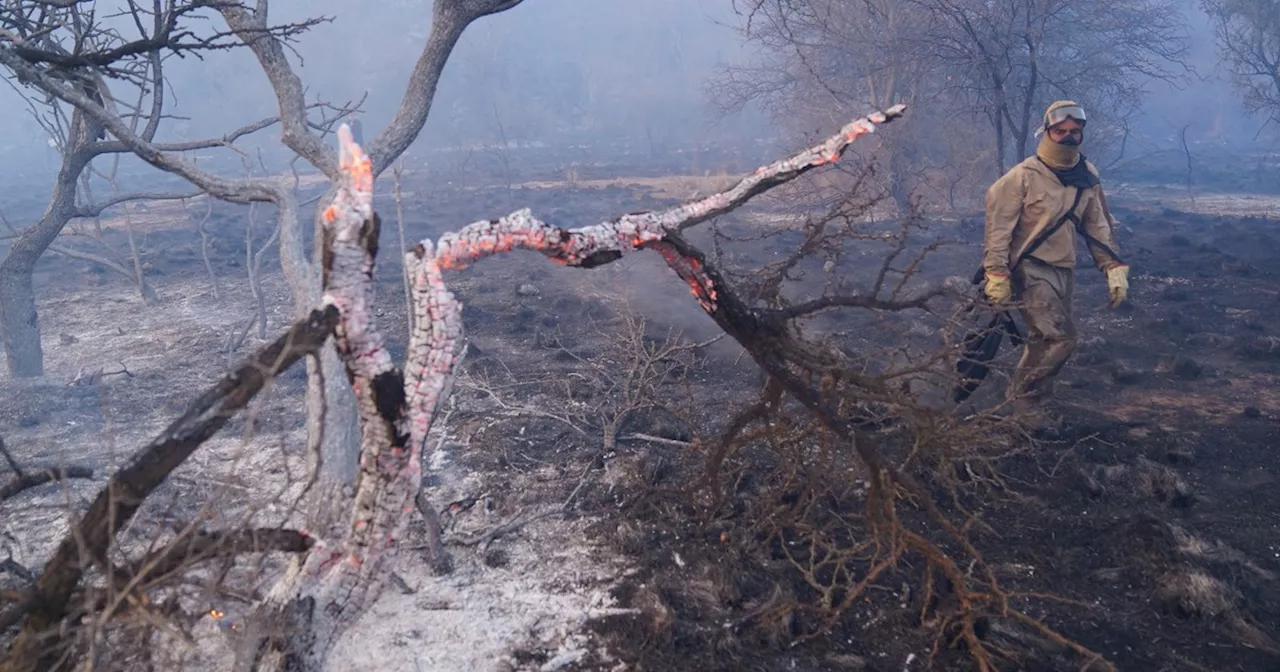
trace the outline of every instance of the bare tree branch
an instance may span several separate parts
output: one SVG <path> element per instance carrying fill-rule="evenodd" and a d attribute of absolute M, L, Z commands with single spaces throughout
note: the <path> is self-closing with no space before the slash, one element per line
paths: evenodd
<path fill-rule="evenodd" d="M 100 203 L 81 205 L 76 209 L 75 218 L 92 218 L 100 216 L 104 211 L 118 204 L 139 200 L 182 200 L 196 197 L 204 193 L 200 191 L 192 191 L 183 193 L 163 192 L 139 192 L 127 193 L 114 196 Z"/>
<path fill-rule="evenodd" d="M 139 33 L 132 41 L 121 38 L 118 32 L 91 26 L 91 35 L 81 33 L 60 40 L 59 33 L 75 23 L 66 12 L 48 10 L 72 10 L 81 3 L 69 0 L 25 0 L 17 8 L 1 15 L 0 47 L 29 63 L 50 72 L 67 74 L 92 70 L 109 77 L 127 78 L 136 75 L 135 58 L 144 61 L 161 52 L 179 55 L 236 48 L 243 37 L 235 32 L 216 32 L 199 36 L 183 22 L 206 9 L 218 9 L 239 3 L 219 0 L 168 1 L 164 7 L 158 2 L 150 13 L 153 20 L 150 29 L 143 25 L 140 8 L 133 6 L 130 14 Z M 263 26 L 252 31 L 286 41 L 325 20 L 313 19 L 298 23 L 280 26 Z"/>
<path fill-rule="evenodd" d="M 482 17 L 507 11 L 520 4 L 522 0 L 439 0 L 433 4 L 432 28 L 424 49 L 414 67 L 404 97 L 390 124 L 369 143 L 368 152 L 373 161 L 374 176 L 378 176 L 404 152 L 418 135 L 424 125 L 449 54 L 467 27 Z"/>
<path fill-rule="evenodd" d="M 26 490 L 55 481 L 63 481 L 74 478 L 83 479 L 90 479 L 94 476 L 92 469 L 81 467 L 50 467 L 24 470 L 6 483 L 0 486 L 0 503 L 15 496 Z"/>
<path fill-rule="evenodd" d="M 332 180 L 337 178 L 336 153 L 309 131 L 306 116 L 305 87 L 288 62 L 283 42 L 267 30 L 267 3 L 259 3 L 257 11 L 251 11 L 241 5 L 228 3 L 218 8 L 229 27 L 256 55 L 275 92 L 281 115 L 283 142 Z"/>
<path fill-rule="evenodd" d="M 225 531 L 200 531 L 181 535 L 160 549 L 151 552 L 122 573 L 124 587 L 144 585 L 160 581 L 172 573 L 196 563 L 216 558 L 224 558 L 253 553 L 276 552 L 301 553 L 310 550 L 316 540 L 304 531 L 274 528 Z"/>
<path fill-rule="evenodd" d="M 1209 15 L 1213 28 L 1219 54 L 1249 110 L 1267 114 L 1271 120 L 1280 121 L 1280 8 L 1273 2 L 1251 2 L 1240 0 L 1201 0 L 1201 7 Z"/>
<path fill-rule="evenodd" d="M 875 295 L 827 296 L 777 310 L 775 314 L 784 319 L 790 319 L 823 311 L 832 308 L 840 307 L 863 308 L 887 311 L 899 311 L 926 307 L 931 299 L 948 294 L 942 287 L 936 287 L 918 295 L 903 299 L 885 299 Z"/>

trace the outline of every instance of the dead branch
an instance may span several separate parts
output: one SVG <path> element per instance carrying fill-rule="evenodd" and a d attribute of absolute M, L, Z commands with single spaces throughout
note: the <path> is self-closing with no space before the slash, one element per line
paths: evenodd
<path fill-rule="evenodd" d="M 227 357 L 228 366 L 234 365 L 234 354 L 244 343 L 253 326 L 258 320 L 257 316 L 253 315 L 246 319 L 243 326 L 238 327 L 233 323 L 223 342 L 222 351 Z"/>
<path fill-rule="evenodd" d="M 699 296 L 703 307 L 719 326 L 748 352 L 755 362 L 791 396 L 807 408 L 823 428 L 851 444 L 869 471 L 874 490 L 884 493 L 900 488 L 908 492 L 950 542 L 959 546 L 982 571 L 985 590 L 972 588 L 974 581 L 936 544 L 920 534 L 906 530 L 896 523 L 888 527 L 895 541 L 922 555 L 950 581 L 960 601 L 959 620 L 962 639 L 981 670 L 993 670 L 988 655 L 975 630 L 977 618 L 984 608 L 1009 613 L 1008 597 L 965 533 L 939 510 L 932 497 L 908 472 L 893 466 L 883 458 L 871 437 L 860 429 L 857 420 L 845 417 L 825 399 L 820 390 L 804 382 L 789 359 L 798 351 L 796 340 L 787 330 L 779 312 L 753 310 L 726 285 L 718 271 L 707 263 L 703 254 L 675 234 L 654 245 L 675 272 L 693 288 L 718 288 L 717 297 Z M 892 509 L 870 497 L 868 502 L 873 520 L 892 521 Z M 1089 652 L 1091 658 L 1103 659 L 1100 655 Z"/>
<path fill-rule="evenodd" d="M 1187 139 L 1187 132 L 1190 125 L 1184 125 L 1179 132 L 1180 143 L 1185 156 L 1187 165 L 1185 183 L 1186 181 L 1187 191 L 1193 207 L 1195 207 L 1195 197 L 1193 185 L 1193 173 L 1194 163 Z"/>
<path fill-rule="evenodd" d="M 245 265 L 251 292 L 257 306 L 258 338 L 265 338 L 267 329 L 267 310 L 265 294 L 261 286 L 261 273 L 266 253 L 279 238 L 283 222 L 278 218 L 268 238 L 255 252 L 253 239 L 256 232 L 258 220 L 258 203 L 250 203 L 245 238 Z M 246 159 L 246 168 L 251 172 L 252 168 Z M 258 162 L 262 163 L 261 154 Z"/>
<path fill-rule="evenodd" d="M 153 143 L 146 133 L 135 134 L 123 119 L 107 110 L 90 94 L 78 88 L 69 86 L 55 78 L 50 78 L 42 71 L 7 49 L 0 49 L 0 63 L 24 80 L 36 85 L 43 91 L 69 104 L 86 115 L 121 142 L 121 151 L 131 151 L 145 161 L 167 172 L 178 174 L 213 196 L 234 202 L 245 203 L 256 200 L 274 202 L 281 187 L 273 180 L 234 180 L 221 178 L 198 168 L 191 162 L 174 154 L 165 146 Z"/>
<path fill-rule="evenodd" d="M 93 479 L 93 470 L 85 467 L 47 467 L 20 472 L 13 478 L 6 483 L 0 486 L 0 502 L 7 500 L 26 490 L 55 481 L 63 481 L 74 478 L 83 479 Z"/>
<path fill-rule="evenodd" d="M 17 476 L 21 477 L 24 473 L 16 460 L 8 449 L 2 437 L 0 437 L 0 453 L 4 458 L 11 471 Z"/>
<path fill-rule="evenodd" d="M 811 314 L 838 307 L 853 308 L 863 308 L 884 311 L 900 311 L 923 308 L 933 299 L 948 294 L 943 287 L 935 287 L 916 296 L 903 299 L 885 299 L 871 295 L 828 296 L 779 309 L 776 314 L 780 319 L 790 319 Z"/>
<path fill-rule="evenodd" d="M 137 281 L 134 272 L 117 260 L 104 256 L 78 250 L 74 248 L 55 244 L 47 246 L 47 251 L 67 257 L 100 265 L 130 280 Z"/>
<path fill-rule="evenodd" d="M 209 255 L 209 234 L 206 227 L 212 215 L 213 199 L 206 197 L 206 211 L 196 226 L 201 239 L 201 254 L 210 282 L 215 301 L 221 301 L 221 296 L 217 280 Z M 184 210 L 188 210 L 188 203 L 184 199 L 183 204 Z"/>
<path fill-rule="evenodd" d="M 69 601 L 83 577 L 87 559 L 103 557 L 113 536 L 137 512 L 145 498 L 197 449 L 262 389 L 266 382 L 305 355 L 319 350 L 338 322 L 338 310 L 331 306 L 314 311 L 308 320 L 294 324 L 285 334 L 264 347 L 235 371 L 223 377 L 196 400 L 182 417 L 175 421 L 110 478 L 71 533 L 58 546 L 42 572 L 34 593 L 38 606 L 29 612 L 25 625 L 11 647 L 7 658 L 0 662 L 0 672 L 32 672 L 47 668 L 61 654 L 59 623 L 69 612 Z"/>
<path fill-rule="evenodd" d="M 109 619 L 123 606 L 139 606 L 150 602 L 145 597 L 138 599 L 131 597 L 121 600 L 119 596 L 139 595 L 142 590 L 170 579 L 175 572 L 212 559 L 225 559 L 253 553 L 301 553 L 311 548 L 315 540 L 303 532 L 284 529 L 248 529 L 232 531 L 199 531 L 181 536 L 126 568 L 111 567 L 111 585 L 108 589 L 90 588 L 80 608 L 86 613 L 105 612 L 96 616 L 103 620 Z M 3 631 L 29 613 L 37 602 L 38 593 L 34 592 L 23 596 L 0 615 L 0 631 Z"/>
<path fill-rule="evenodd" d="M 634 433 L 619 437 L 618 440 L 637 440 L 663 444 L 678 447 L 687 448 L 695 445 L 691 442 L 664 438 L 642 433 Z"/>
<path fill-rule="evenodd" d="M 556 506 L 536 512 L 522 512 L 509 520 L 473 534 L 453 536 L 448 539 L 448 543 L 464 546 L 481 546 L 482 551 L 487 550 L 491 543 L 501 537 L 518 531 L 530 523 L 566 511 L 568 502 L 564 505 Z"/>
<path fill-rule="evenodd" d="M 253 553 L 279 552 L 300 553 L 308 551 L 315 543 L 314 538 L 302 531 L 283 529 L 247 529 L 228 531 L 200 531 L 182 535 L 162 548 L 152 552 L 122 573 L 128 579 L 120 585 L 126 589 L 154 583 L 162 580 L 172 573 L 196 563 L 216 558 L 224 558 Z"/>
<path fill-rule="evenodd" d="M 137 39 L 127 40 L 106 31 L 94 35 L 99 39 L 85 39 L 81 33 L 61 39 L 58 34 L 72 26 L 97 24 L 91 13 L 86 16 L 76 9 L 83 3 L 72 0 L 26 0 L 14 11 L 8 12 L 2 23 L 5 29 L 0 35 L 8 44 L 3 47 L 33 66 L 44 66 L 51 72 L 63 72 L 93 70 L 108 76 L 125 78 L 136 75 L 135 61 L 161 51 L 178 54 L 232 49 L 240 44 L 235 34 L 223 31 L 201 37 L 187 28 L 184 20 L 208 7 L 216 7 L 225 3 L 194 0 L 183 2 L 167 2 L 163 10 L 158 2 L 151 15 L 152 31 L 148 34 L 141 19 L 136 21 L 140 34 Z M 322 18 L 299 23 L 262 29 L 264 33 L 283 39 L 289 39 L 320 23 Z M 103 35 L 111 35 L 116 39 L 105 39 Z"/>
<path fill-rule="evenodd" d="M 192 191 L 183 193 L 161 192 L 138 192 L 119 194 L 115 195 L 101 203 L 92 203 L 78 206 L 74 216 L 78 218 L 94 218 L 99 216 L 106 210 L 116 205 L 132 201 L 143 200 L 183 200 L 199 196 L 201 192 Z"/>
<path fill-rule="evenodd" d="M 128 370 L 125 364 L 121 361 L 121 369 L 117 371 L 107 371 L 105 366 L 91 367 L 87 366 L 83 366 L 78 370 L 77 374 L 68 384 L 68 386 L 89 386 L 96 385 L 102 381 L 105 377 L 115 375 L 123 375 L 130 379 L 136 376 Z"/>
<path fill-rule="evenodd" d="M 569 511 L 574 501 L 588 481 L 587 477 L 594 465 L 589 463 L 583 470 L 575 487 L 561 504 L 535 512 L 521 512 L 506 521 L 471 534 L 453 536 L 448 539 L 448 543 L 464 546 L 481 546 L 481 552 L 487 551 L 490 545 L 499 538 L 516 532 L 531 523 L 544 518 Z"/>

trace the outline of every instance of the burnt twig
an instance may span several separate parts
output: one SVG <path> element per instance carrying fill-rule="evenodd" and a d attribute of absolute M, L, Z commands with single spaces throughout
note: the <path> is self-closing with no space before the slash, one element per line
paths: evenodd
<path fill-rule="evenodd" d="M 266 528 L 225 531 L 199 531 L 181 535 L 128 567 L 112 569 L 112 590 L 119 593 L 127 593 L 145 588 L 170 578 L 173 573 L 207 560 L 234 557 L 247 554 L 276 552 L 299 553 L 308 551 L 315 543 L 315 539 L 304 532 L 295 530 Z M 107 607 L 108 595 L 102 595 L 91 602 L 99 609 Z"/>
<path fill-rule="evenodd" d="M 15 459 L 9 451 L 2 437 L 0 437 L 0 455 L 2 455 L 10 468 L 16 476 L 20 477 L 23 475 L 23 471 Z"/>
<path fill-rule="evenodd" d="M 0 502 L 5 501 L 26 490 L 55 481 L 62 481 L 73 478 L 88 479 L 93 477 L 92 469 L 81 467 L 50 467 L 20 473 L 8 482 L 0 486 Z"/>

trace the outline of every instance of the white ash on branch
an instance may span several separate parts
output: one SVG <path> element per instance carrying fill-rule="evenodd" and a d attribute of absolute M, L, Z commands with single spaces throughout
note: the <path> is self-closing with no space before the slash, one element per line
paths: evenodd
<path fill-rule="evenodd" d="M 549 225 L 534 217 L 527 207 L 497 220 L 479 221 L 443 236 L 435 247 L 437 263 L 444 268 L 459 269 L 490 255 L 517 249 L 535 250 L 564 265 L 592 268 L 615 260 L 624 253 L 661 240 L 666 236 L 731 211 L 762 192 L 789 181 L 812 169 L 838 160 L 853 141 L 905 113 L 905 105 L 897 105 L 889 109 L 852 121 L 832 137 L 791 157 L 757 169 L 728 190 L 702 199 L 664 210 L 624 215 L 612 221 L 574 229 L 565 229 Z"/>
<path fill-rule="evenodd" d="M 413 297 L 420 327 L 411 335 L 406 378 L 394 364 L 373 321 L 373 272 L 380 222 L 372 207 L 373 179 L 370 158 L 354 143 L 348 126 L 339 129 L 341 173 L 333 201 L 322 216 L 324 243 L 324 304 L 336 307 L 340 315 L 334 338 L 356 396 L 362 431 L 359 473 L 351 515 L 344 530 L 320 531 L 323 536 L 336 532 L 339 541 L 318 540 L 295 574 L 295 597 L 314 600 L 314 612 L 310 616 L 314 647 L 304 655 L 320 661 L 339 636 L 378 596 L 389 574 L 384 568 L 387 552 L 405 534 L 421 482 L 421 453 L 438 400 L 446 388 L 461 350 L 461 306 L 444 286 L 438 267 L 432 263 L 413 264 L 414 253 L 406 260 L 415 270 Z M 429 260 L 421 246 L 414 252 Z"/>
<path fill-rule="evenodd" d="M 390 551 L 407 527 L 421 481 L 421 454 L 436 410 L 448 392 L 463 343 L 461 305 L 444 283 L 443 269 L 460 269 L 488 256 L 518 249 L 535 250 L 564 265 L 589 268 L 615 261 L 626 252 L 653 246 L 676 267 L 706 311 L 715 312 L 717 291 L 694 257 L 676 254 L 664 238 L 740 206 L 752 197 L 812 169 L 836 161 L 853 141 L 903 114 L 903 105 L 850 122 L 836 135 L 789 158 L 757 169 L 729 190 L 670 209 L 625 215 L 612 221 L 574 229 L 550 226 L 524 208 L 500 219 L 476 222 L 434 241 L 421 241 L 404 259 L 413 279 L 411 288 L 415 322 L 403 373 L 395 366 L 373 321 L 373 271 L 381 222 L 372 207 L 373 177 L 370 160 L 344 124 L 339 130 L 340 173 L 334 199 L 322 216 L 324 243 L 324 304 L 336 307 L 340 315 L 335 338 L 357 398 L 362 427 L 360 469 L 352 515 L 343 530 L 315 531 L 341 540 L 319 539 L 286 583 L 296 590 L 286 591 L 279 585 L 273 597 L 312 600 L 310 650 L 300 653 L 318 664 L 343 631 L 376 600 L 390 573 L 384 568 Z"/>

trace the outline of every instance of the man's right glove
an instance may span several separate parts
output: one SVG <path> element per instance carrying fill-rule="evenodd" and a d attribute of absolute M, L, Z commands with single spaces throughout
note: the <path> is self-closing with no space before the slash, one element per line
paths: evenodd
<path fill-rule="evenodd" d="M 987 272 L 985 276 L 986 280 L 985 289 L 986 296 L 994 303 L 1000 304 L 1008 301 L 1012 295 L 1012 288 L 1011 279 L 1009 275 Z"/>

